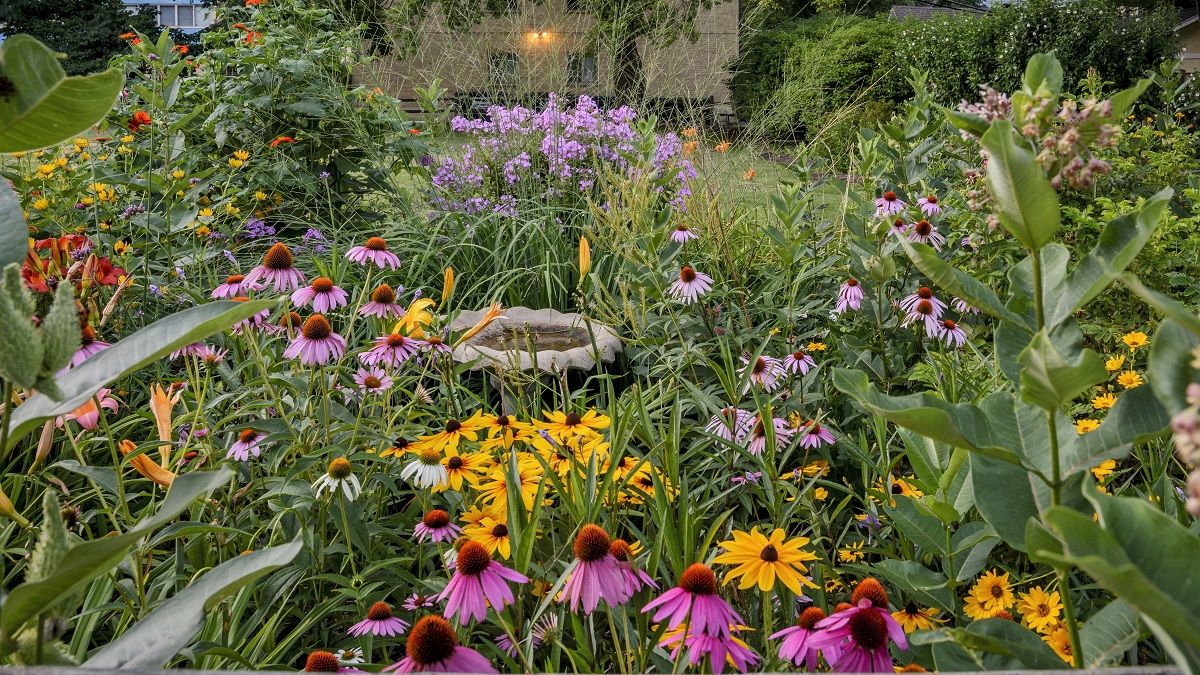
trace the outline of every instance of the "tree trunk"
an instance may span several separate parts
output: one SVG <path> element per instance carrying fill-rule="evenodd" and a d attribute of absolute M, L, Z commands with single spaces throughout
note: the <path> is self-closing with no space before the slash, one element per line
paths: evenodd
<path fill-rule="evenodd" d="M 617 104 L 628 104 L 634 106 L 640 106 L 645 96 L 645 81 L 642 58 L 637 43 L 637 35 L 632 31 L 624 31 L 615 48 L 612 61 L 613 70 L 614 94 Z"/>

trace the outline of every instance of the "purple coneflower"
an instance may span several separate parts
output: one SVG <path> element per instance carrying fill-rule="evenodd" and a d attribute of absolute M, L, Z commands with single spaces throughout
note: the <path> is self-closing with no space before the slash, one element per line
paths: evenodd
<path fill-rule="evenodd" d="M 443 509 L 432 509 L 425 514 L 422 519 L 414 528 L 414 536 L 418 541 L 423 542 L 427 539 L 436 543 L 443 543 L 453 541 L 461 531 L 459 527 L 451 521 L 449 514 Z"/>
<path fill-rule="evenodd" d="M 898 303 L 898 307 L 907 314 L 900 324 L 905 327 L 916 321 L 922 321 L 929 335 L 935 337 L 937 333 L 937 323 L 946 307 L 942 301 L 936 298 L 928 287 L 920 287 L 917 292 L 904 298 Z"/>
<path fill-rule="evenodd" d="M 678 223 L 673 228 L 670 235 L 670 239 L 676 243 L 683 244 L 692 239 L 697 239 L 699 235 L 682 223 Z"/>
<path fill-rule="evenodd" d="M 782 362 L 781 367 L 784 372 L 794 374 L 806 375 L 811 368 L 815 367 L 815 362 L 812 356 L 802 350 L 798 349 L 785 357 Z"/>
<path fill-rule="evenodd" d="M 647 572 L 636 566 L 635 555 L 632 547 L 623 539 L 618 538 L 611 541 L 609 552 L 616 560 L 621 570 L 626 594 L 631 597 L 645 587 L 657 590 L 658 585 Z"/>
<path fill-rule="evenodd" d="M 259 457 L 261 452 L 259 445 L 262 440 L 266 438 L 267 434 L 248 428 L 241 430 L 238 436 L 238 440 L 232 444 L 227 453 L 226 458 L 238 461 L 248 461 L 251 455 L 255 457 Z"/>
<path fill-rule="evenodd" d="M 364 394 L 379 393 L 390 389 L 393 383 L 392 379 L 383 370 L 373 366 L 369 368 L 359 368 L 354 378 L 354 380 Z"/>
<path fill-rule="evenodd" d="M 328 320 L 321 314 L 312 314 L 304 323 L 299 334 L 283 352 L 283 357 L 291 359 L 299 358 L 302 365 L 324 365 L 331 361 L 340 359 L 345 352 L 346 344 L 344 338 L 334 332 Z"/>
<path fill-rule="evenodd" d="M 322 672 L 345 673 L 362 672 L 357 669 L 353 668 L 344 667 L 336 655 L 330 652 L 321 650 L 309 653 L 305 661 L 305 666 L 303 672 Z"/>
<path fill-rule="evenodd" d="M 929 216 L 939 215 L 943 212 L 938 199 L 934 194 L 930 194 L 917 200 L 917 204 L 924 215 Z"/>
<path fill-rule="evenodd" d="M 904 234 L 910 226 L 901 218 L 896 218 L 892 224 L 891 231 L 897 234 Z"/>
<path fill-rule="evenodd" d="M 513 593 L 505 582 L 528 583 L 527 577 L 492 560 L 486 548 L 476 541 L 467 541 L 459 549 L 455 564 L 455 572 L 451 580 L 438 597 L 439 601 L 446 601 L 446 615 L 464 624 L 471 620 L 482 621 L 486 616 L 489 605 L 498 612 L 514 601 Z"/>
<path fill-rule="evenodd" d="M 813 606 L 805 609 L 800 615 L 795 625 L 784 629 L 771 635 L 770 639 L 783 638 L 779 648 L 780 658 L 790 661 L 797 666 L 803 666 L 809 671 L 814 671 L 818 663 L 819 654 L 821 650 L 811 646 L 810 637 L 816 635 L 815 625 L 826 617 L 826 613 L 818 607 Z M 838 646 L 829 646 L 824 649 L 828 662 L 836 661 L 838 653 Z"/>
<path fill-rule="evenodd" d="M 404 609 L 411 611 L 433 607 L 436 603 L 436 598 L 433 596 L 426 596 L 414 593 L 407 598 L 403 604 Z"/>
<path fill-rule="evenodd" d="M 322 313 L 330 311 L 336 308 L 348 304 L 348 294 L 342 289 L 336 286 L 331 279 L 324 277 L 315 278 L 310 286 L 299 288 L 292 293 L 291 300 L 298 307 L 305 307 L 311 304 L 314 311 Z"/>
<path fill-rule="evenodd" d="M 903 211 L 907 205 L 892 191 L 887 191 L 880 197 L 876 199 L 876 217 L 889 216 Z"/>
<path fill-rule="evenodd" d="M 725 407 L 711 418 L 704 430 L 725 440 L 740 442 L 749 431 L 753 424 L 755 419 L 753 414 L 735 407 Z"/>
<path fill-rule="evenodd" d="M 270 309 L 264 309 L 251 316 L 236 323 L 232 327 L 233 334 L 239 334 L 251 329 L 259 327 L 270 317 Z M 239 296 L 228 299 L 234 302 L 247 302 L 249 299 L 243 296 Z"/>
<path fill-rule="evenodd" d="M 95 331 L 90 325 L 85 325 L 81 332 L 81 340 L 79 348 L 73 354 L 70 361 L 70 367 L 76 367 L 94 355 L 110 347 L 110 343 L 99 340 Z"/>
<path fill-rule="evenodd" d="M 432 352 L 435 354 L 449 354 L 453 353 L 453 349 L 439 336 L 434 335 L 429 337 L 420 345 L 423 350 Z"/>
<path fill-rule="evenodd" d="M 807 426 L 803 428 L 803 435 L 800 442 L 801 448 L 811 449 L 835 442 L 835 438 L 829 430 L 815 421 L 811 421 Z"/>
<path fill-rule="evenodd" d="M 743 623 L 739 614 L 718 595 L 718 583 L 715 575 L 709 567 L 701 562 L 690 565 L 681 575 L 677 586 L 665 592 L 642 608 L 643 613 L 657 609 L 652 618 L 656 622 L 666 622 L 668 631 L 686 623 L 690 631 L 698 635 L 727 638 L 731 636 L 730 625 L 739 625 Z"/>
<path fill-rule="evenodd" d="M 708 658 L 714 675 L 720 675 L 727 664 L 731 664 L 737 671 L 744 673 L 749 667 L 758 662 L 759 658 L 748 646 L 745 642 L 732 634 L 748 628 L 744 626 L 730 626 L 730 637 L 711 636 L 693 633 L 687 623 L 680 627 L 664 634 L 659 643 L 660 647 L 670 648 L 671 659 L 676 659 L 681 648 L 688 647 L 688 664 L 694 666 Z"/>
<path fill-rule="evenodd" d="M 931 245 L 937 251 L 941 251 L 942 247 L 945 243 L 945 238 L 939 233 L 930 221 L 922 219 L 913 224 L 906 235 L 909 241 Z"/>
<path fill-rule="evenodd" d="M 368 365 L 383 365 L 389 367 L 398 367 L 418 352 L 425 345 L 423 341 L 413 339 L 398 333 L 392 333 L 375 339 L 373 348 L 358 355 L 359 360 Z"/>
<path fill-rule="evenodd" d="M 941 319 L 938 331 L 938 338 L 942 339 L 948 346 L 956 347 L 961 347 L 966 341 L 967 337 L 963 328 L 954 321 L 949 319 Z"/>
<path fill-rule="evenodd" d="M 594 611 L 602 598 L 610 608 L 622 605 L 630 599 L 620 565 L 617 560 L 610 552 L 611 541 L 606 531 L 595 524 L 586 524 L 580 530 L 572 547 L 576 560 L 560 595 L 560 602 L 569 602 L 571 611 L 578 611 L 581 605 L 585 615 Z"/>
<path fill-rule="evenodd" d="M 212 292 L 210 297 L 215 299 L 222 298 L 229 298 L 246 295 L 249 292 L 261 290 L 261 286 L 255 283 L 245 281 L 245 276 L 240 274 L 234 274 L 227 277 L 224 283 L 217 286 Z"/>
<path fill-rule="evenodd" d="M 743 356 L 743 367 L 738 377 L 744 377 L 749 370 L 749 379 L 742 393 L 748 392 L 752 386 L 756 384 L 762 387 L 765 391 L 770 392 L 777 388 L 778 380 L 782 373 L 782 367 L 780 361 L 773 357 L 762 355 L 751 361 Z"/>
<path fill-rule="evenodd" d="M 955 310 L 961 314 L 968 314 L 968 313 L 976 315 L 980 314 L 980 310 L 977 308 L 969 304 L 964 300 L 954 296 L 952 299 L 951 305 Z"/>
<path fill-rule="evenodd" d="M 761 417 L 756 416 L 752 429 L 747 439 L 747 451 L 756 456 L 760 456 L 766 448 L 767 440 L 767 429 Z M 774 431 L 776 446 L 781 447 L 785 446 L 790 442 L 796 431 L 786 420 L 779 418 L 772 418 L 772 427 Z"/>
<path fill-rule="evenodd" d="M 203 357 L 211 349 L 202 341 L 195 342 L 175 350 L 169 356 L 169 360 L 175 360 L 187 356 Z"/>
<path fill-rule="evenodd" d="M 206 345 L 205 344 L 199 356 L 208 366 L 214 366 L 221 363 L 228 354 L 228 349 L 219 350 Z"/>
<path fill-rule="evenodd" d="M 907 642 L 903 629 L 889 611 L 886 591 L 875 579 L 868 578 L 860 582 L 851 596 L 851 607 L 839 611 L 815 624 L 818 631 L 807 640 L 807 646 L 823 649 L 838 647 L 838 654 L 832 658 L 831 666 L 838 672 L 893 672 L 893 667 L 888 645 L 892 640 L 903 650 L 907 650 Z M 833 655 L 826 652 L 827 661 Z"/>
<path fill-rule="evenodd" d="M 398 257 L 393 253 L 389 251 L 386 241 L 379 237 L 370 237 L 364 245 L 352 247 L 345 255 L 348 260 L 361 264 L 374 264 L 380 268 L 389 267 L 394 270 L 398 268 L 400 264 Z"/>
<path fill-rule="evenodd" d="M 368 610 L 365 618 L 351 627 L 348 632 L 351 636 L 360 636 L 369 634 L 375 636 L 394 636 L 403 634 L 410 625 L 392 614 L 392 606 L 385 602 L 379 601 L 372 604 Z"/>
<path fill-rule="evenodd" d="M 481 673 L 497 673 L 490 661 L 476 651 L 459 645 L 457 634 L 444 617 L 430 614 L 418 620 L 409 633 L 405 647 L 406 657 L 382 670 L 386 672 L 410 673 L 415 672 Z"/>
<path fill-rule="evenodd" d="M 242 283 L 247 284 L 258 285 L 260 281 L 275 288 L 276 292 L 282 293 L 299 288 L 305 281 L 305 274 L 294 267 L 294 257 L 287 245 L 276 241 L 264 255 L 261 264 L 253 269 L 243 278 Z"/>
<path fill-rule="evenodd" d="M 404 316 L 405 309 L 397 303 L 397 293 L 387 284 L 381 284 L 372 291 L 369 302 L 365 303 L 359 310 L 359 315 L 398 319 Z M 399 291 L 403 292 L 403 286 Z"/>
<path fill-rule="evenodd" d="M 707 293 L 712 288 L 712 278 L 705 274 L 698 272 L 689 266 L 682 266 L 678 279 L 672 283 L 668 290 L 670 296 L 686 304 L 695 303 L 699 297 Z"/>
<path fill-rule="evenodd" d="M 864 293 L 861 286 L 856 278 L 850 277 L 842 285 L 839 290 L 837 301 L 833 313 L 840 314 L 848 310 L 859 310 L 864 297 Z"/>

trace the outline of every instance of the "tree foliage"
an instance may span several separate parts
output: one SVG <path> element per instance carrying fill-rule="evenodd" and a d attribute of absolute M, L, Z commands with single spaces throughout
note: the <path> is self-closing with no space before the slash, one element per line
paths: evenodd
<path fill-rule="evenodd" d="M 111 56 L 124 50 L 126 44 L 118 36 L 134 29 L 149 33 L 156 33 L 156 17 L 152 8 L 144 7 L 133 13 L 119 0 L 5 0 L 0 6 L 0 25 L 5 35 L 28 34 L 34 36 L 55 50 L 68 55 L 62 65 L 66 72 L 73 75 L 99 71 L 105 68 Z"/>

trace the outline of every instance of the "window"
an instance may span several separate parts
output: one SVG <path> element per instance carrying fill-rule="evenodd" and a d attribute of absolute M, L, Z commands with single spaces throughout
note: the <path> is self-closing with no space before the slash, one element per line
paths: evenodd
<path fill-rule="evenodd" d="M 583 5 L 583 0 L 564 0 L 565 6 L 566 11 L 571 12 L 579 12 L 583 10 L 582 3 Z"/>
<path fill-rule="evenodd" d="M 492 54 L 490 58 L 490 78 L 493 86 L 510 86 L 516 84 L 519 74 L 517 53 L 507 52 L 498 52 Z"/>
<path fill-rule="evenodd" d="M 586 85 L 594 85 L 598 79 L 598 71 L 596 58 L 595 54 L 571 54 L 568 63 L 568 78 L 569 84 L 577 86 Z"/>
<path fill-rule="evenodd" d="M 204 9 L 190 4 L 158 4 L 158 26 L 165 28 L 170 27 L 187 29 L 204 27 L 210 23 L 210 18 Z"/>

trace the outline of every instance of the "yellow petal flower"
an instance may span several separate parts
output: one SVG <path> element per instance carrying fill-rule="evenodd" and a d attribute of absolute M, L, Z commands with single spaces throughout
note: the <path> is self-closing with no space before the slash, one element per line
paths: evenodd
<path fill-rule="evenodd" d="M 590 271 L 591 263 L 591 257 L 590 244 L 586 237 L 581 237 L 579 244 L 579 261 L 580 283 L 582 283 Z"/>
<path fill-rule="evenodd" d="M 439 301 L 439 307 L 446 305 L 452 296 L 455 288 L 455 278 L 453 268 L 447 267 L 444 272 L 442 295 Z"/>
<path fill-rule="evenodd" d="M 419 339 L 424 337 L 423 327 L 427 327 L 433 322 L 433 315 L 429 310 L 436 303 L 430 298 L 421 298 L 413 301 L 407 309 L 403 318 L 394 325 L 393 332 L 400 333 Z"/>

